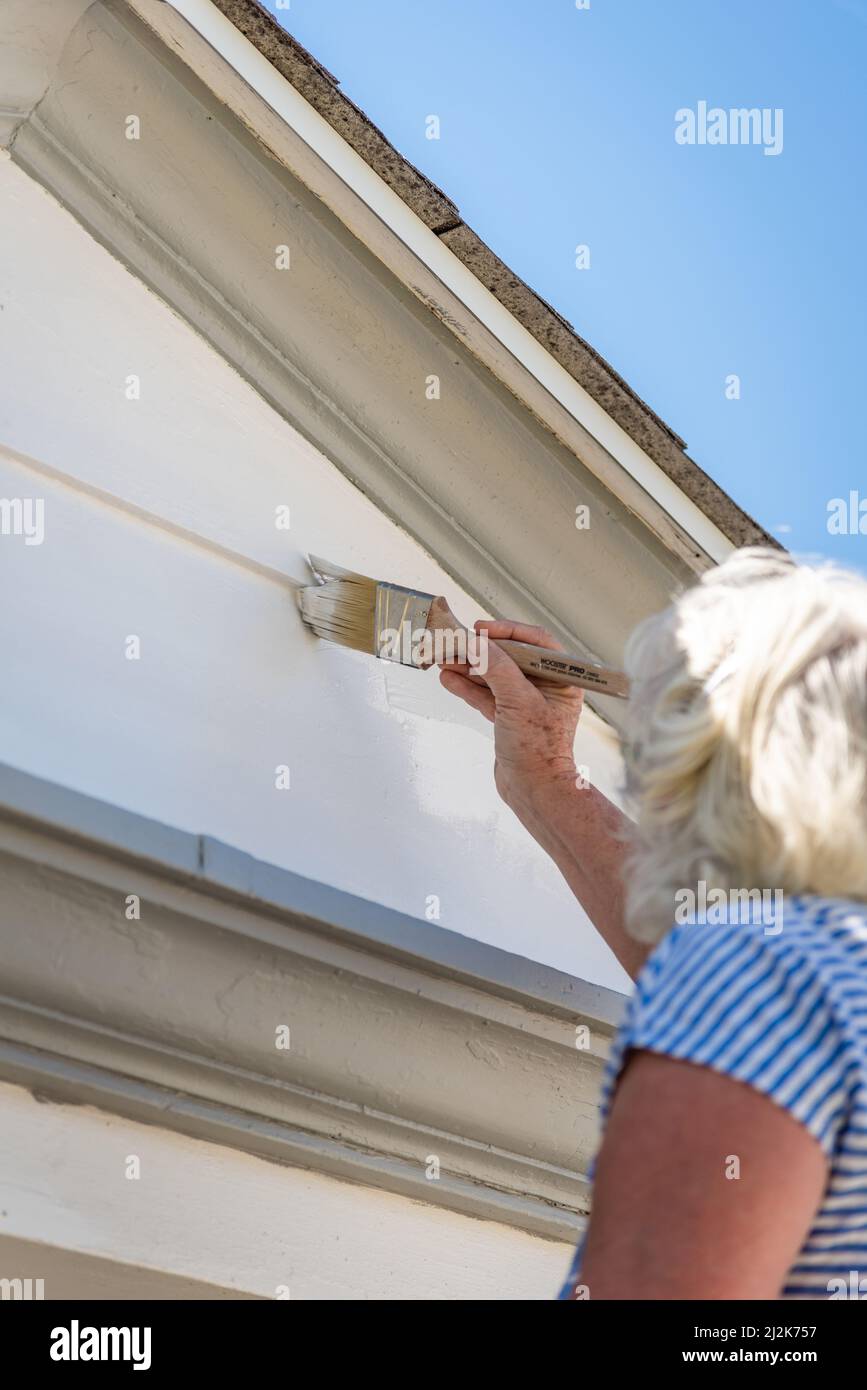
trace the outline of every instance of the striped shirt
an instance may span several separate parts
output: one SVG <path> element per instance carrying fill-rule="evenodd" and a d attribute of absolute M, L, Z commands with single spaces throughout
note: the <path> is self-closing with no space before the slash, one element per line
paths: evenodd
<path fill-rule="evenodd" d="M 820 1143 L 829 1164 L 825 1195 L 783 1286 L 784 1299 L 867 1298 L 867 906 L 841 900 L 805 897 L 787 899 L 781 923 L 716 926 L 692 923 L 675 926 L 652 952 L 641 973 L 608 1061 L 602 1090 L 601 1113 L 603 1127 L 627 1051 L 636 1048 L 696 1063 L 746 1083 L 789 1112 Z M 580 1244 L 560 1299 L 580 1297 Z"/>

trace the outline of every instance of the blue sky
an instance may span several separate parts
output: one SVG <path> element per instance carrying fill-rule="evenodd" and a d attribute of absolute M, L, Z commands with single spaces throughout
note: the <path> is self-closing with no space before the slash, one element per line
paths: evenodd
<path fill-rule="evenodd" d="M 741 505 L 798 554 L 823 554 L 867 570 L 867 535 L 828 533 L 828 502 L 856 490 L 867 506 L 867 478 L 861 434 L 867 293 L 867 208 L 864 143 L 867 127 L 867 0 L 591 0 L 587 11 L 566 0 L 294 0 L 286 10 L 269 0 L 266 7 L 316 56 L 404 154 L 444 189 L 473 228 L 583 335 L 687 442 L 689 452 Z M 783 149 L 771 157 L 758 145 L 677 144 L 674 113 L 702 102 L 713 108 L 783 108 Z M 590 247 L 590 269 L 576 269 L 575 247 Z M 426 139 L 426 117 L 439 116 L 440 140 Z M 740 377 L 740 399 L 727 399 L 726 378 Z"/>

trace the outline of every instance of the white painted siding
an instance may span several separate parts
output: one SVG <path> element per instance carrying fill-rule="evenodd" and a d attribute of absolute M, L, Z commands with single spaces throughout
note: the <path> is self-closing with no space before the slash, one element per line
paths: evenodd
<path fill-rule="evenodd" d="M 459 615 L 475 611 L 416 543 L 387 520 L 178 318 L 119 265 L 47 194 L 7 161 L 0 163 L 0 306 L 2 393 L 0 421 L 0 497 L 45 499 L 45 543 L 27 547 L 20 536 L 0 536 L 0 645 L 4 666 L 0 759 L 179 827 L 216 836 L 267 860 L 423 918 L 429 896 L 440 898 L 442 925 L 617 989 L 628 983 L 552 867 L 495 796 L 489 727 L 442 692 L 434 676 L 398 669 L 318 642 L 303 629 L 281 575 L 302 576 L 306 551 L 448 595 Z M 576 753 L 610 795 L 618 776 L 615 750 L 600 723 L 588 716 Z M 275 767 L 291 768 L 291 791 L 274 790 Z M 127 400 L 123 387 L 131 373 L 141 378 L 141 400 Z M 275 529 L 275 507 L 291 507 L 292 531 Z M 134 634 L 141 640 L 141 660 L 125 659 L 125 639 Z"/>

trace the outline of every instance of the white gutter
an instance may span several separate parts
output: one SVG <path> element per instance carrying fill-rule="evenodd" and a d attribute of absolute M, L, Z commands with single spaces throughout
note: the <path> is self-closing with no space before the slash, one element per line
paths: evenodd
<path fill-rule="evenodd" d="M 720 562 L 734 549 L 733 543 L 546 350 L 304 98 L 210 0 L 166 0 L 342 181 L 373 211 L 389 229 L 507 349 L 522 366 L 586 429 L 706 554 Z"/>

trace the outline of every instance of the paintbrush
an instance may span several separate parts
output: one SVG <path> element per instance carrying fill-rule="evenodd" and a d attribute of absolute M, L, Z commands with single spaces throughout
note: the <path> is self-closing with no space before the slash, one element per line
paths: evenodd
<path fill-rule="evenodd" d="M 299 604 L 303 620 L 323 639 L 388 660 L 421 668 L 458 660 L 477 668 L 476 675 L 484 675 L 485 646 L 458 621 L 443 598 L 352 572 L 311 555 L 307 561 L 316 582 L 299 590 Z M 498 639 L 496 645 L 504 650 L 530 679 L 572 686 L 625 699 L 629 694 L 628 679 L 623 673 L 588 663 L 578 656 L 512 640 Z"/>

